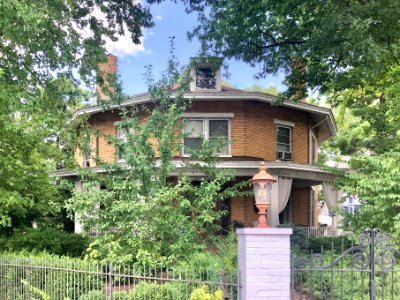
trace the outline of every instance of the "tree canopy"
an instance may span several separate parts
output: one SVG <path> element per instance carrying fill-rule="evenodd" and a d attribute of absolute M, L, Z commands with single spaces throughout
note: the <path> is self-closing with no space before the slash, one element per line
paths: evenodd
<path fill-rule="evenodd" d="M 98 63 L 105 60 L 105 43 L 107 39 L 116 40 L 122 33 L 129 32 L 134 43 L 139 43 L 143 28 L 153 26 L 149 9 L 138 2 L 128 0 L 118 1 L 83 0 L 77 1 L 55 1 L 23 0 L 21 1 L 0 1 L 0 102 L 0 203 L 0 228 L 14 224 L 30 215 L 34 218 L 50 210 L 56 198 L 56 191 L 47 176 L 48 165 L 62 159 L 60 151 L 54 143 L 66 128 L 66 124 L 72 109 L 80 106 L 89 99 L 88 93 L 82 91 L 82 83 L 91 88 L 96 81 L 101 81 L 101 76 L 94 76 Z"/>
<path fill-rule="evenodd" d="M 199 23 L 189 36 L 199 38 L 204 51 L 212 54 L 241 60 L 254 66 L 261 65 L 260 70 L 257 75 L 261 77 L 283 71 L 286 73 L 286 81 L 289 87 L 288 96 L 296 94 L 300 97 L 304 96 L 307 89 L 318 89 L 322 92 L 364 88 L 366 84 L 376 90 L 387 70 L 398 64 L 400 41 L 400 25 L 398 21 L 400 10 L 400 2 L 387 0 L 351 1 L 333 0 L 325 1 L 301 1 L 297 0 L 279 1 L 269 0 L 263 1 L 253 0 L 249 1 L 229 0 L 183 0 L 189 12 L 197 11 Z M 298 89 L 303 89 L 299 95 Z"/>
<path fill-rule="evenodd" d="M 170 59 L 168 70 L 159 82 L 150 85 L 152 103 L 151 108 L 145 105 L 128 108 L 120 108 L 121 121 L 117 125 L 127 134 L 125 139 L 102 135 L 115 146 L 126 164 L 123 168 L 117 161 L 111 163 L 97 159 L 97 165 L 108 171 L 107 177 L 83 169 L 80 177 L 83 181 L 83 191 L 76 191 L 68 204 L 71 213 L 77 213 L 78 220 L 85 224 L 86 230 L 95 229 L 103 234 L 90 246 L 89 257 L 93 259 L 106 259 L 107 261 L 148 263 L 157 266 L 181 261 L 211 245 L 217 231 L 222 229 L 219 223 L 221 217 L 227 213 L 224 209 L 217 209 L 218 202 L 241 193 L 240 188 L 249 185 L 248 181 L 232 186 L 233 173 L 215 167 L 219 156 L 215 156 L 225 145 L 222 140 L 216 139 L 202 142 L 200 148 L 195 150 L 186 149 L 191 157 L 175 163 L 174 156 L 182 150 L 182 130 L 186 124 L 181 122 L 181 115 L 191 104 L 191 100 L 184 97 L 190 79 L 188 67 L 182 73 L 176 68 L 177 63 Z M 92 129 L 91 135 L 101 135 L 102 133 Z M 139 119 L 142 115 L 146 116 L 144 120 Z"/>

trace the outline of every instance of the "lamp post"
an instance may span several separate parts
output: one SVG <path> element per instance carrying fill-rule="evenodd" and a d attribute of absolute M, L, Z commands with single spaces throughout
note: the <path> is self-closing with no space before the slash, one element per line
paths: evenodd
<path fill-rule="evenodd" d="M 258 224 L 255 228 L 271 228 L 268 225 L 266 216 L 268 208 L 271 202 L 271 189 L 272 183 L 276 182 L 276 181 L 271 174 L 267 173 L 267 168 L 264 162 L 261 162 L 260 166 L 259 171 L 256 175 L 255 174 L 251 180 L 253 185 L 255 197 L 255 204 L 259 211 L 258 214 Z"/>

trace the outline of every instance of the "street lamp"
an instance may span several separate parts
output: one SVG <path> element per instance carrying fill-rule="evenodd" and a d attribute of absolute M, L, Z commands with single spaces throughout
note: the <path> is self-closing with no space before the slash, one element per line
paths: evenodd
<path fill-rule="evenodd" d="M 260 166 L 259 171 L 256 175 L 255 174 L 251 180 L 253 185 L 255 197 L 255 204 L 259 211 L 258 214 L 259 215 L 258 220 L 258 224 L 255 228 L 270 228 L 267 223 L 266 213 L 271 202 L 271 189 L 272 183 L 276 182 L 276 181 L 271 174 L 267 173 L 267 168 L 264 162 L 261 162 Z"/>

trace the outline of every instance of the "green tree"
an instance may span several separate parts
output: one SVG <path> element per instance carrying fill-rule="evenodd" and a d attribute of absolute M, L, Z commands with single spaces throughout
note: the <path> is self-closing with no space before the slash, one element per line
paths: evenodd
<path fill-rule="evenodd" d="M 354 157 L 350 162 L 350 167 L 356 170 L 356 172 L 347 172 L 343 174 L 338 183 L 344 190 L 351 194 L 358 194 L 363 207 L 353 216 L 348 216 L 349 225 L 350 229 L 359 232 L 366 228 L 379 228 L 387 232 L 396 234 L 396 237 L 400 237 L 400 170 L 399 166 L 400 152 L 388 152 L 375 156 L 368 156 Z"/>
<path fill-rule="evenodd" d="M 399 114 L 400 110 L 399 87 L 398 83 L 394 80 L 389 84 L 390 81 L 384 78 L 385 86 L 377 93 L 372 93 L 367 85 L 363 91 L 345 91 L 340 95 L 342 104 L 338 109 L 339 132 L 337 136 L 325 146 L 325 152 L 339 156 L 343 155 L 352 156 L 349 165 L 352 170 L 339 176 L 338 185 L 348 193 L 358 195 L 363 207 L 354 215 L 346 215 L 348 223 L 352 230 L 360 231 L 367 227 L 378 227 L 386 231 L 395 233 L 398 237 L 400 233 L 398 221 L 399 211 L 398 196 L 399 192 L 398 181 L 398 160 L 400 156 L 400 129 Z M 396 67 L 390 71 L 396 73 Z"/>
<path fill-rule="evenodd" d="M 246 91 L 259 92 L 260 92 L 269 94 L 277 96 L 279 93 L 276 87 L 271 85 L 272 86 L 267 87 L 263 87 L 263 86 L 257 84 L 253 84 L 251 87 L 243 89 Z"/>
<path fill-rule="evenodd" d="M 400 10 L 400 3 L 396 1 L 343 1 L 339 0 L 319 1 L 301 1 L 297 0 L 279 1 L 269 0 L 263 1 L 253 0 L 249 1 L 229 0 L 183 0 L 189 12 L 198 12 L 199 24 L 188 36 L 200 38 L 203 50 L 212 54 L 244 61 L 254 66 L 261 65 L 261 70 L 257 75 L 261 77 L 279 72 L 286 72 L 286 82 L 289 87 L 286 96 L 294 95 L 299 99 L 305 98 L 306 90 L 318 88 L 323 93 L 330 91 L 341 91 L 345 89 L 358 89 L 367 85 L 377 87 L 387 71 L 398 64 L 400 25 L 397 21 Z"/>
<path fill-rule="evenodd" d="M 21 1 L 1 1 L 0 6 L 0 92 L 0 183 L 0 228 L 28 222 L 57 208 L 57 191 L 47 178 L 46 171 L 49 166 L 62 159 L 63 155 L 53 142 L 61 135 L 67 140 L 64 130 L 72 109 L 86 102 L 89 98 L 80 88 L 82 83 L 92 87 L 95 82 L 102 83 L 102 74 L 93 75 L 98 63 L 104 60 L 106 39 L 115 40 L 127 30 L 135 43 L 139 43 L 143 28 L 152 26 L 151 15 L 148 8 L 139 3 L 128 0 L 118 1 L 85 0 L 81 1 L 55 1 L 23 0 Z"/>
<path fill-rule="evenodd" d="M 215 232 L 220 229 L 218 221 L 225 212 L 216 210 L 217 202 L 233 195 L 242 186 L 247 186 L 247 182 L 231 187 L 232 175 L 223 170 L 216 168 L 217 159 L 215 155 L 223 145 L 217 141 L 203 142 L 200 150 L 192 151 L 190 157 L 180 163 L 179 169 L 172 158 L 181 151 L 182 130 L 181 115 L 190 105 L 190 100 L 184 98 L 190 79 L 188 69 L 178 73 L 176 64 L 171 59 L 168 71 L 160 82 L 152 85 L 150 89 L 154 105 L 150 108 L 145 106 L 138 106 L 121 110 L 122 121 L 118 125 L 127 132 L 126 142 L 112 136 L 108 137 L 125 159 L 126 166 L 122 170 L 120 164 L 108 164 L 98 160 L 99 165 L 105 167 L 109 172 L 108 176 L 99 176 L 90 172 L 82 175 L 85 188 L 84 192 L 76 192 L 69 204 L 70 210 L 79 214 L 81 219 L 86 226 L 96 228 L 104 234 L 92 246 L 89 254 L 90 258 L 103 259 L 120 262 L 136 262 L 156 264 L 166 264 L 186 259 L 192 254 L 205 249 L 213 240 Z M 138 115 L 144 112 L 149 115 L 144 123 L 139 122 Z M 105 187 L 96 193 L 92 190 L 101 183 Z M 190 176 L 197 175 L 198 181 L 194 184 Z"/>

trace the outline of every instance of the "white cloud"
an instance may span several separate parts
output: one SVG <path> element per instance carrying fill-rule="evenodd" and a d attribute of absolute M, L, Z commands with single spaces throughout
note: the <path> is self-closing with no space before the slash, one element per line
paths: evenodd
<path fill-rule="evenodd" d="M 136 55 L 141 52 L 145 52 L 146 50 L 144 45 L 144 41 L 145 37 L 140 38 L 140 44 L 134 44 L 131 39 L 130 34 L 125 25 L 124 26 L 124 35 L 117 35 L 118 41 L 113 41 L 107 38 L 105 45 L 107 52 L 111 53 L 121 58 L 122 57 L 130 55 Z M 103 21 L 106 26 L 108 25 L 106 19 L 105 14 L 101 12 L 99 8 L 95 8 L 91 14 L 101 21 Z M 84 38 L 92 36 L 92 32 L 86 28 L 79 30 Z M 145 30 L 142 28 L 143 32 Z"/>
<path fill-rule="evenodd" d="M 155 19 L 160 20 L 162 20 L 162 17 L 158 15 L 155 17 Z"/>
<path fill-rule="evenodd" d="M 108 52 L 120 57 L 131 55 L 135 55 L 146 50 L 144 44 L 144 37 L 140 38 L 140 44 L 134 44 L 131 39 L 130 34 L 125 31 L 126 32 L 123 36 L 118 36 L 118 40 L 114 42 L 109 39 L 106 40 L 106 45 L 105 45 Z"/>

